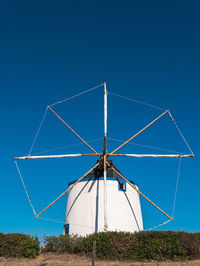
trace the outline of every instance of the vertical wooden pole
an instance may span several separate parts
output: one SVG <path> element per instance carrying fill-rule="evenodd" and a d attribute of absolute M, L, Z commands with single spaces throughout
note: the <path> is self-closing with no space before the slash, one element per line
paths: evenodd
<path fill-rule="evenodd" d="M 104 229 L 106 232 L 108 228 L 107 219 L 107 166 L 106 161 L 107 159 L 105 154 L 103 159 L 104 175 Z"/>
<path fill-rule="evenodd" d="M 96 250 L 96 241 L 93 241 L 92 250 L 92 266 L 95 266 Z"/>
<path fill-rule="evenodd" d="M 106 165 L 107 157 L 107 145 L 106 147 L 107 141 L 107 107 L 107 95 L 106 82 L 104 82 L 104 143 L 103 154 L 103 158 L 104 176 L 104 229 L 106 232 L 108 227 L 107 220 L 107 163 Z"/>

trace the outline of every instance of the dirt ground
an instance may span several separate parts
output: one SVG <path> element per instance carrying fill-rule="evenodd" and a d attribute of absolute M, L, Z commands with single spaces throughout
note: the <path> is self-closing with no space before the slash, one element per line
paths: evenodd
<path fill-rule="evenodd" d="M 70 265 L 75 266 L 90 266 L 91 264 L 91 259 L 89 258 L 79 256 L 75 255 L 63 254 L 41 254 L 35 259 L 22 259 L 4 258 L 0 257 L 0 266 L 6 265 L 7 266 L 61 266 Z M 179 262 L 170 262 L 172 261 L 166 262 L 131 262 L 125 261 L 121 262 L 117 261 L 100 261 L 96 260 L 95 265 L 98 266 L 117 266 L 121 265 L 128 266 L 162 266 L 160 265 L 169 266 L 173 265 L 176 266 L 184 266 L 189 265 L 196 266 L 200 266 L 200 260 L 193 261 Z"/>

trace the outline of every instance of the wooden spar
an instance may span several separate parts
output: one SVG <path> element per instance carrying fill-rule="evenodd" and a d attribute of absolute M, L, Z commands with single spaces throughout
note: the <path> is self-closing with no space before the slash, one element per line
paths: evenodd
<path fill-rule="evenodd" d="M 181 158 L 190 157 L 194 157 L 194 154 L 168 154 L 170 155 L 164 154 L 107 154 L 107 156 L 121 156 L 130 157 L 143 158 L 147 158 L 151 157 L 156 158 Z"/>
<path fill-rule="evenodd" d="M 103 154 L 106 154 L 107 152 L 107 95 L 106 82 L 104 82 L 104 143 L 103 150 Z"/>
<path fill-rule="evenodd" d="M 73 184 L 58 197 L 50 204 L 43 210 L 38 214 L 34 217 L 37 218 L 50 207 L 63 196 L 70 190 L 88 174 L 95 168 L 99 165 L 99 161 L 96 165 L 95 163 L 95 166 L 94 166 L 86 173 Z"/>
<path fill-rule="evenodd" d="M 107 158 L 109 156 L 117 156 L 132 157 L 141 158 L 145 157 L 147 158 L 151 157 L 156 158 L 181 158 L 190 157 L 194 157 L 194 154 L 171 154 L 167 155 L 163 154 L 111 154 L 113 155 L 107 154 Z M 15 157 L 14 160 L 19 160 L 36 159 L 45 159 L 67 158 L 74 157 L 91 156 L 102 156 L 102 154 L 97 154 L 91 153 L 93 154 L 72 154 L 54 155 L 36 156 L 29 156 Z"/>
<path fill-rule="evenodd" d="M 89 156 L 98 156 L 96 155 L 100 156 L 100 154 L 96 154 L 92 153 L 93 154 L 70 154 L 58 155 L 54 155 L 38 156 L 27 156 L 19 157 L 15 157 L 14 160 L 19 160 L 23 159 L 21 160 L 32 159 L 44 159 L 59 158 L 67 158 L 74 157 Z"/>
<path fill-rule="evenodd" d="M 104 135 L 106 138 L 107 134 L 107 95 L 106 82 L 104 82 Z"/>
<path fill-rule="evenodd" d="M 48 108 L 58 119 L 72 131 L 85 145 L 89 148 L 97 155 L 99 154 L 84 140 L 67 124 L 51 107 L 48 106 Z"/>
<path fill-rule="evenodd" d="M 129 139 L 122 144 L 120 146 L 110 153 L 110 155 L 114 154 L 114 153 L 125 145 L 132 140 L 141 133 L 154 123 L 168 112 L 170 111 L 167 110 L 160 115 L 160 116 L 155 119 L 141 130 Z"/>
<path fill-rule="evenodd" d="M 107 217 L 107 163 L 106 165 L 107 160 L 107 156 L 105 155 L 103 156 L 104 170 L 104 229 L 106 232 L 108 228 Z"/>
<path fill-rule="evenodd" d="M 149 202 L 161 212 L 171 220 L 172 220 L 174 219 L 167 214 L 155 204 L 149 199 L 141 192 L 135 187 L 137 186 L 135 186 L 131 183 L 119 172 L 107 162 L 107 165 L 113 169 L 111 170 L 113 170 L 123 179 L 132 187 L 141 195 Z"/>
<path fill-rule="evenodd" d="M 104 141 L 103 156 L 103 160 L 104 166 L 103 164 L 104 170 L 104 230 L 106 231 L 108 227 L 107 220 L 107 167 L 106 163 L 107 159 L 107 125 L 107 95 L 106 82 L 104 82 Z"/>

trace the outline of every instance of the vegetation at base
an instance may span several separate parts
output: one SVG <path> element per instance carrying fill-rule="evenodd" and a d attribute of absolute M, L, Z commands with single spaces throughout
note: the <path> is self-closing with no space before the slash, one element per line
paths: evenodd
<path fill-rule="evenodd" d="M 98 259 L 121 260 L 131 260 L 135 261 L 154 260 L 160 261 L 167 260 L 171 260 L 175 261 L 184 260 L 200 259 L 200 233 L 189 233 L 178 231 L 154 231 L 150 232 L 129 233 L 121 232 L 104 232 L 96 233 L 84 237 L 64 235 L 60 235 L 59 237 L 54 236 L 46 237 L 45 240 L 45 246 L 42 252 L 65 252 L 91 256 L 92 244 L 95 239 L 96 243 L 96 255 Z"/>
<path fill-rule="evenodd" d="M 150 232 L 129 233 L 121 232 L 102 232 L 82 237 L 75 235 L 70 236 L 68 235 L 60 235 L 59 237 L 53 236 L 45 237 L 44 246 L 41 252 L 56 252 L 60 253 L 67 252 L 67 253 L 91 256 L 92 247 L 93 241 L 96 241 L 96 255 L 97 259 L 144 261 L 158 260 L 156 261 L 171 260 L 175 261 L 184 260 L 200 259 L 200 233 L 189 233 L 178 231 L 152 231 Z M 18 258 L 20 257 L 35 258 L 40 252 L 40 243 L 37 237 L 32 237 L 28 235 L 20 234 L 4 234 L 0 233 L 0 256 L 9 257 L 14 257 Z"/>
<path fill-rule="evenodd" d="M 28 235 L 20 234 L 4 234 L 0 233 L 0 256 L 9 257 L 14 257 L 18 258 L 22 257 L 33 258 L 37 257 L 40 251 L 40 243 L 38 239 L 38 237 L 32 237 Z"/>

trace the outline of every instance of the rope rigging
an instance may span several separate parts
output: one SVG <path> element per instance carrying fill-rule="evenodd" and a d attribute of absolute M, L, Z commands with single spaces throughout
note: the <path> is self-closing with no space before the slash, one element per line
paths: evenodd
<path fill-rule="evenodd" d="M 128 145 L 132 145 L 139 146 L 146 148 L 154 149 L 162 151 L 175 153 L 180 154 L 185 154 L 177 151 L 171 150 L 170 150 L 154 146 L 151 146 L 137 143 L 133 142 L 129 142 Z M 108 137 L 109 140 L 115 141 L 123 143 L 124 141 L 125 140 L 121 140 L 113 138 Z"/>
<path fill-rule="evenodd" d="M 48 218 L 40 217 L 37 218 L 39 219 L 48 221 L 53 222 L 64 224 L 64 222 L 52 219 Z"/>
<path fill-rule="evenodd" d="M 46 114 L 48 110 L 48 107 L 46 107 L 45 111 L 40 124 L 35 136 L 33 142 L 29 151 L 28 155 L 30 155 L 34 146 L 35 143 L 40 131 L 44 121 Z"/>
<path fill-rule="evenodd" d="M 96 89 L 103 86 L 104 85 L 103 83 L 101 84 L 96 86 L 92 88 L 80 93 L 63 100 L 52 104 L 46 107 L 45 112 L 42 118 L 41 122 L 34 138 L 33 142 L 29 151 L 28 155 L 30 155 L 33 149 L 34 145 L 36 141 L 42 126 L 47 112 L 49 108 L 47 107 L 51 107 L 64 102 L 72 99 L 87 93 Z"/>
<path fill-rule="evenodd" d="M 120 95 L 115 93 L 109 92 L 108 91 L 108 95 L 112 95 L 120 98 L 125 99 L 129 101 L 130 101 L 140 104 L 151 107 L 157 109 L 165 111 L 166 109 L 160 107 L 150 104 L 144 102 L 131 98 L 123 96 Z"/>
<path fill-rule="evenodd" d="M 49 106 L 51 107 L 64 102 L 72 99 L 87 93 L 96 89 L 103 86 L 104 84 L 103 83 L 101 84 L 96 86 L 92 88 L 80 93 L 65 99 L 57 102 L 50 105 Z"/>
<path fill-rule="evenodd" d="M 176 183 L 174 195 L 173 205 L 171 218 L 172 216 L 173 220 L 170 219 L 163 223 L 158 223 L 160 224 L 156 225 L 144 230 L 144 231 L 148 231 L 159 227 L 165 225 L 165 224 L 170 222 L 174 220 L 174 215 L 176 203 L 177 195 L 178 186 L 180 177 L 181 162 L 181 158 L 179 158 L 178 169 L 176 179 Z"/>
<path fill-rule="evenodd" d="M 181 158 L 179 158 L 178 171 L 177 173 L 176 184 L 174 196 L 174 200 L 172 212 L 172 217 L 174 218 L 175 207 L 176 203 L 177 194 L 179 181 L 180 176 L 181 164 Z"/>
<path fill-rule="evenodd" d="M 34 208 L 30 197 L 26 187 L 23 179 L 19 168 L 16 160 L 13 162 L 15 162 L 18 173 L 24 188 L 26 194 L 31 207 L 34 214 L 35 217 L 36 215 L 36 213 Z"/>
<path fill-rule="evenodd" d="M 183 140 L 190 151 L 191 153 L 191 154 L 195 155 L 194 154 L 189 145 L 182 133 L 179 128 L 173 117 L 170 112 L 171 111 L 168 112 L 170 117 L 174 124 L 176 128 L 180 134 Z"/>
<path fill-rule="evenodd" d="M 80 142 L 80 143 L 69 145 L 56 148 L 43 151 L 42 151 L 38 153 L 34 153 L 31 155 L 36 155 L 43 154 L 49 152 L 61 150 L 73 147 L 80 146 L 84 145 L 84 143 Z M 103 140 L 103 138 L 98 138 L 94 139 L 87 141 L 89 143 L 97 142 L 98 141 Z"/>
<path fill-rule="evenodd" d="M 184 155 L 183 157 L 188 157 L 183 154 L 179 152 L 161 148 L 159 147 L 151 146 L 140 144 L 133 142 L 129 142 L 132 140 L 159 119 L 167 113 L 168 113 L 175 127 L 179 133 L 184 142 L 193 156 L 194 155 L 188 143 L 179 128 L 169 110 L 167 110 L 158 106 L 153 105 L 117 94 L 116 93 L 108 92 L 107 94 L 111 95 L 133 102 L 164 111 L 160 116 L 155 119 L 145 127 L 129 139 L 126 141 L 124 141 L 108 137 L 107 139 L 115 141 L 122 142 L 123 144 L 109 154 L 106 150 L 107 156 L 119 156 L 124 154 L 113 154 L 122 147 L 127 144 L 131 144 L 136 146 L 140 146 L 146 148 L 156 149 L 158 150 L 176 153 L 177 155 L 172 155 L 175 157 L 178 155 Z M 86 142 L 60 117 L 50 107 L 57 105 L 75 98 L 92 91 L 100 87 L 105 86 L 105 83 L 99 85 L 85 91 L 77 94 L 65 99 L 54 103 L 46 107 L 45 111 L 40 123 L 27 157 L 31 157 L 31 153 L 38 137 L 40 131 L 44 122 L 48 109 L 64 124 L 82 141 L 81 143 L 73 144 L 43 151 L 35 154 L 40 154 L 52 151 L 60 150 L 72 147 L 83 145 L 87 145 L 95 154 L 84 154 L 87 155 L 98 155 L 102 160 L 102 154 L 96 152 L 88 143 L 96 142 L 104 138 L 99 138 L 90 140 Z M 143 231 L 151 230 L 163 225 L 175 219 L 174 217 L 177 195 L 178 188 L 180 176 L 181 161 L 181 156 L 179 159 L 178 170 L 176 179 L 176 183 L 172 211 L 172 215 L 171 217 L 164 212 L 149 199 L 143 194 L 139 191 L 137 191 L 153 205 L 170 219 L 165 222 L 161 223 Z M 65 191 L 53 202 L 37 215 L 34 208 L 30 197 L 24 182 L 23 178 L 16 160 L 15 161 L 16 167 L 19 175 L 26 194 L 30 205 L 34 214 L 35 218 L 39 218 L 45 220 L 63 223 L 59 221 L 51 219 L 38 217 L 50 207 L 58 200 L 64 195 L 68 192 L 69 188 Z M 74 185 L 84 178 L 88 173 L 97 166 L 92 167 L 87 173 L 74 183 Z M 16 159 L 24 158 L 29 159 L 24 157 L 16 157 Z M 130 183 L 126 179 L 122 176 L 123 179 L 128 183 Z M 72 153 L 71 155 L 64 155 L 67 157 L 72 157 Z M 37 157 L 47 157 L 45 156 L 34 156 Z M 81 155 L 80 153 L 76 155 Z M 105 162 L 109 165 L 107 161 Z M 115 172 L 117 170 L 113 169 Z M 107 127 L 107 120 L 106 125 Z"/>

